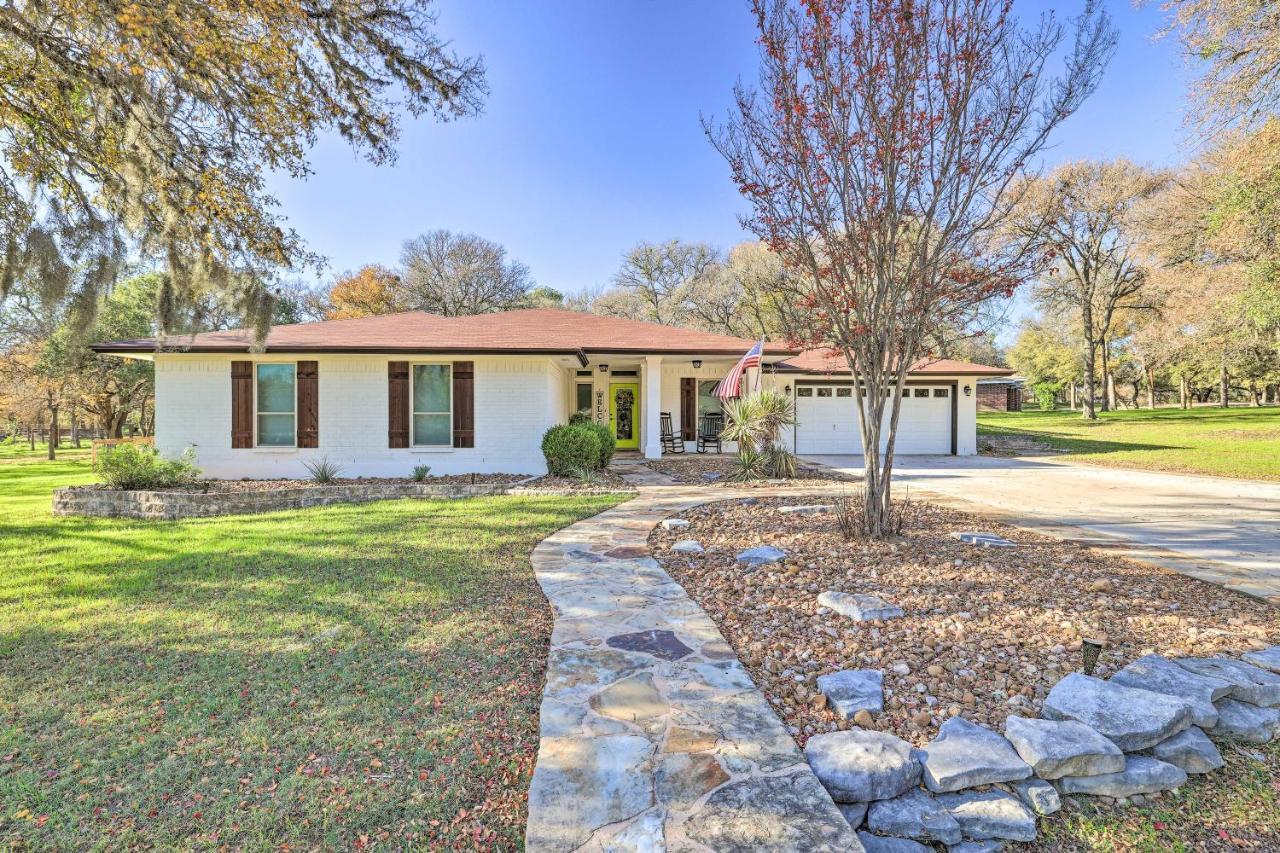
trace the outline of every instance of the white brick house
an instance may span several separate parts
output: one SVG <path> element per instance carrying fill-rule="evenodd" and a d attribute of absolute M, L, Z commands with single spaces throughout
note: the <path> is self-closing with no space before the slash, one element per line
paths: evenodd
<path fill-rule="evenodd" d="M 325 457 L 340 465 L 347 476 L 406 476 L 416 464 L 430 464 L 434 473 L 541 473 L 546 469 L 539 446 L 543 432 L 582 408 L 614 430 L 621 452 L 637 451 L 652 459 L 662 455 L 661 414 L 669 413 L 673 434 L 684 437 L 691 454 L 700 419 L 719 407 L 708 392 L 754 342 L 691 330 L 567 311 L 531 310 L 449 319 L 421 312 L 273 327 L 261 351 L 254 351 L 245 331 L 212 332 L 159 343 L 151 338 L 95 344 L 96 352 L 155 361 L 156 443 L 162 453 L 173 456 L 192 446 L 206 475 L 219 478 L 303 477 L 305 461 Z M 799 353 L 780 344 L 765 345 L 762 374 L 747 379 L 795 395 L 799 422 L 786 438 L 799 453 L 860 453 L 851 377 L 817 353 Z M 913 369 L 899 434 L 900 453 L 976 453 L 974 386 L 979 376 L 1003 375 L 1006 370 L 942 360 Z"/>

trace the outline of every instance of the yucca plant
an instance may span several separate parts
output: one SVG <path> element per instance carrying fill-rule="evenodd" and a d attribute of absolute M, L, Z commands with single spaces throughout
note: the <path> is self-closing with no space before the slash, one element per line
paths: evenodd
<path fill-rule="evenodd" d="M 417 482 L 424 482 L 429 475 L 431 470 L 431 465 L 421 464 L 413 467 L 412 472 L 412 479 Z"/>
<path fill-rule="evenodd" d="M 722 433 L 724 439 L 736 442 L 740 448 L 758 450 L 777 444 L 782 427 L 795 424 L 794 404 L 788 396 L 777 390 L 767 389 L 725 403 L 724 408 L 726 423 Z"/>
<path fill-rule="evenodd" d="M 570 469 L 569 475 L 578 481 L 578 483 L 584 486 L 596 486 L 600 485 L 604 482 L 604 478 L 599 470 L 583 466 L 575 466 Z"/>
<path fill-rule="evenodd" d="M 748 448 L 744 448 L 739 450 L 732 469 L 726 479 L 735 482 L 746 482 L 764 479 L 769 476 L 769 458 L 766 453 Z"/>
<path fill-rule="evenodd" d="M 337 480 L 343 469 L 337 464 L 330 461 L 326 456 L 321 458 L 304 462 L 304 466 L 309 473 L 313 481 L 322 485 L 332 484 Z"/>
<path fill-rule="evenodd" d="M 770 476 L 782 479 L 794 479 L 797 473 L 797 460 L 796 455 L 780 444 L 769 444 L 764 451 Z"/>

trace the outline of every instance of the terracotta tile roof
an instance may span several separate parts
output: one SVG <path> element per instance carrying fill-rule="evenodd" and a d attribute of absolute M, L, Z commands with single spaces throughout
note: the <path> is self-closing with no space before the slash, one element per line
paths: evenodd
<path fill-rule="evenodd" d="M 446 352 L 571 354 L 576 352 L 741 355 L 756 342 L 750 340 L 633 320 L 563 310 L 531 309 L 473 316 L 446 317 L 423 312 L 416 312 L 272 327 L 266 339 L 266 352 Z M 252 335 L 244 330 L 228 330 L 167 339 L 162 348 L 167 351 L 212 352 L 248 352 Z M 91 348 L 102 353 L 154 352 L 158 342 L 151 338 L 97 343 Z M 791 355 L 797 350 L 778 343 L 766 343 L 765 354 Z"/>
<path fill-rule="evenodd" d="M 804 351 L 777 363 L 774 368 L 780 372 L 832 374 L 849 374 L 843 355 L 832 354 L 830 350 L 819 348 Z M 921 359 L 910 370 L 911 375 L 960 375 L 1005 376 L 1014 374 L 1014 370 L 949 359 Z"/>

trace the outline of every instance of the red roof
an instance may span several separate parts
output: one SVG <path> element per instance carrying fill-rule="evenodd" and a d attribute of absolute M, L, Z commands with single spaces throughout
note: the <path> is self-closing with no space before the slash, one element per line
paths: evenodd
<path fill-rule="evenodd" d="M 823 348 L 805 351 L 777 363 L 774 368 L 781 372 L 794 372 L 832 374 L 849 374 L 844 356 Z M 1012 375 L 1013 370 L 951 359 L 920 359 L 910 370 L 911 374 L 1003 376 Z"/>
<path fill-rule="evenodd" d="M 423 312 L 414 312 L 271 327 L 265 342 L 267 352 L 440 352 L 572 354 L 576 352 L 739 355 L 745 353 L 756 341 L 683 328 L 580 312 L 544 309 L 532 309 L 470 316 L 446 317 Z M 248 352 L 252 336 L 248 330 L 227 330 L 170 338 L 163 341 L 162 350 L 184 352 Z M 95 351 L 105 353 L 155 352 L 158 341 L 149 338 L 103 342 L 92 346 Z M 797 350 L 778 343 L 766 343 L 764 353 L 778 355 L 794 354 Z"/>

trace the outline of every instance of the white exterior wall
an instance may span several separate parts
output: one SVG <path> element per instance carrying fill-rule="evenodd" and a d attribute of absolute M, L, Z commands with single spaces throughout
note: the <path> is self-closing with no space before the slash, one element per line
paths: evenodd
<path fill-rule="evenodd" d="M 344 476 L 407 477 L 415 465 L 429 464 L 434 474 L 477 473 L 546 473 L 540 445 L 544 430 L 565 420 L 568 406 L 562 370 L 548 358 L 524 356 L 408 356 L 275 354 L 156 354 L 156 444 L 162 454 L 173 457 L 192 445 L 205 476 L 217 478 L 307 477 L 303 462 L 324 457 L 342 466 Z M 231 449 L 231 361 L 268 361 L 314 360 L 318 362 L 319 447 L 312 449 L 274 448 Z M 423 361 L 472 361 L 475 366 L 475 448 L 388 449 L 388 362 L 394 360 Z"/>

